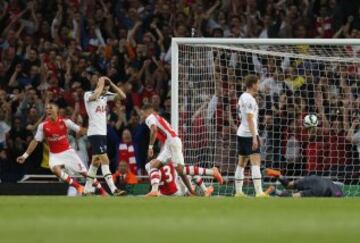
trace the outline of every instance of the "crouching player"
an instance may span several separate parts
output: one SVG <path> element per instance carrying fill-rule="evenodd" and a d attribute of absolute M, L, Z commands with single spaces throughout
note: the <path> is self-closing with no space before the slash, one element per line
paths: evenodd
<path fill-rule="evenodd" d="M 160 178 L 159 189 L 160 195 L 169 196 L 188 196 L 192 195 L 186 187 L 181 179 L 178 175 L 172 162 L 162 166 L 159 170 L 160 172 Z M 184 173 L 190 178 L 189 182 L 193 181 L 197 186 L 199 186 L 202 191 L 204 196 L 209 197 L 214 190 L 212 186 L 208 187 L 207 188 L 200 175 L 190 175 L 185 173 L 190 171 L 189 165 L 184 168 Z M 192 166 L 191 167 L 197 170 L 201 169 L 200 170 L 205 172 L 206 169 L 198 167 Z M 149 171 L 150 169 L 150 162 L 146 166 L 146 170 Z M 194 185 L 193 188 L 194 191 Z"/>
<path fill-rule="evenodd" d="M 343 195 L 342 189 L 332 181 L 328 179 L 320 177 L 315 175 L 307 176 L 301 179 L 290 181 L 278 171 L 273 169 L 266 169 L 264 174 L 274 177 L 283 185 L 286 190 L 279 190 L 272 187 L 272 189 L 275 193 L 275 195 L 282 197 L 342 197 Z M 288 191 L 290 190 L 295 190 L 295 192 Z"/>
<path fill-rule="evenodd" d="M 38 126 L 34 139 L 30 143 L 25 153 L 17 158 L 17 162 L 22 164 L 30 155 L 35 149 L 39 143 L 46 139 L 49 146 L 50 153 L 49 154 L 49 166 L 53 174 L 54 174 L 66 183 L 75 188 L 79 194 L 82 194 L 84 187 L 78 183 L 75 179 L 71 178 L 67 172 L 79 174 L 86 178 L 87 174 L 87 170 L 76 152 L 71 147 L 68 140 L 68 128 L 76 132 L 84 134 L 87 131 L 68 119 L 64 119 L 58 116 L 58 106 L 53 103 L 46 104 L 46 111 L 47 119 Z M 102 195 L 106 195 L 107 194 L 98 181 L 94 181 L 93 186 L 97 188 Z"/>

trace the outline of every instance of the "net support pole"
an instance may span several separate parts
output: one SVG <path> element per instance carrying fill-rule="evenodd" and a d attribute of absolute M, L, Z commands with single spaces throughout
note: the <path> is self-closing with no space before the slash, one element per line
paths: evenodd
<path fill-rule="evenodd" d="M 177 132 L 178 132 L 178 128 L 179 114 L 178 108 L 179 103 L 178 96 L 178 75 L 179 71 L 178 60 L 178 44 L 175 38 L 172 39 L 171 48 L 171 124 L 173 129 Z"/>

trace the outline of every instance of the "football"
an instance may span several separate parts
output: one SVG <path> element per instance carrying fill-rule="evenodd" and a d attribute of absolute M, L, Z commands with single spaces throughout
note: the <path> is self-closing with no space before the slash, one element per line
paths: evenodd
<path fill-rule="evenodd" d="M 310 114 L 305 116 L 304 121 L 303 123 L 306 128 L 315 127 L 318 125 L 318 120 L 317 116 L 313 114 Z"/>

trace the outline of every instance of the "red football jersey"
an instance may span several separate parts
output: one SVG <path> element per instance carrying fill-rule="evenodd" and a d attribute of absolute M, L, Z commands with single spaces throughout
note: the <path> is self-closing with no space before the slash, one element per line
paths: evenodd
<path fill-rule="evenodd" d="M 59 117 L 55 122 L 49 119 L 46 120 L 39 125 L 34 139 L 39 142 L 43 141 L 45 137 L 48 143 L 50 152 L 53 153 L 59 153 L 70 149 L 70 145 L 68 139 L 68 128 L 77 132 L 80 130 L 80 127 L 70 120 L 68 119 L 64 119 Z"/>
<path fill-rule="evenodd" d="M 145 124 L 151 129 L 151 126 L 154 125 L 158 128 L 157 139 L 164 144 L 166 140 L 166 139 L 174 137 L 178 137 L 177 136 L 176 132 L 172 129 L 169 123 L 162 117 L 156 113 L 152 113 L 152 114 L 148 116 L 145 120 Z"/>
<path fill-rule="evenodd" d="M 160 172 L 161 178 L 159 186 L 160 193 L 164 195 L 171 195 L 175 194 L 178 190 L 176 182 L 176 174 L 174 166 L 170 163 L 160 168 Z"/>

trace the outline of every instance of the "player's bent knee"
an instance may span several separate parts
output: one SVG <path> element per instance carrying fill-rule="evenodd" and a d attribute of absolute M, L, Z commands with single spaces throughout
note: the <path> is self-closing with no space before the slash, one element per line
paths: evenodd
<path fill-rule="evenodd" d="M 156 159 L 154 159 L 149 162 L 149 163 L 152 169 L 153 168 L 160 168 L 161 164 L 161 161 Z"/>

